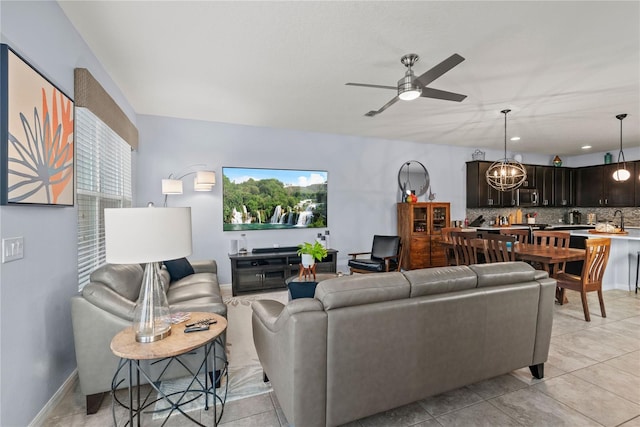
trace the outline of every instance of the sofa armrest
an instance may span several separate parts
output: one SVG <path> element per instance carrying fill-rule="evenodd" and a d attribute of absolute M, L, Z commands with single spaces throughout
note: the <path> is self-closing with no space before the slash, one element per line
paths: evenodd
<path fill-rule="evenodd" d="M 136 301 L 131 301 L 112 290 L 111 288 L 101 283 L 90 282 L 82 289 L 82 295 L 86 301 L 107 312 L 129 322 L 133 320 Z"/>
<path fill-rule="evenodd" d="M 196 261 L 190 261 L 190 263 L 194 269 L 194 273 L 198 273 L 207 272 L 217 274 L 217 264 L 215 260 L 200 260 Z"/>
<path fill-rule="evenodd" d="M 259 300 L 253 302 L 252 326 L 254 345 L 264 372 L 268 377 L 285 416 L 292 425 L 311 427 L 325 426 L 327 367 L 327 315 L 319 301 L 305 298 L 290 301 L 286 306 L 278 302 L 269 300 Z M 300 398 L 301 390 L 305 391 L 305 398 Z"/>
<path fill-rule="evenodd" d="M 286 305 L 274 300 L 261 300 L 255 301 L 252 305 L 253 313 L 257 318 L 266 328 L 272 332 L 279 332 L 291 316 L 298 313 L 308 311 L 323 311 L 323 306 L 321 302 L 317 300 L 309 298 L 302 298 L 291 301 Z"/>

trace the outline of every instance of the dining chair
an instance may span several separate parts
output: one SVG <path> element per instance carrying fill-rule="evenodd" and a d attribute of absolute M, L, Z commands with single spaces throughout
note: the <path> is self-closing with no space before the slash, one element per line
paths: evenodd
<path fill-rule="evenodd" d="M 441 229 L 442 237 L 443 242 L 448 243 L 452 243 L 452 239 L 451 234 L 453 232 L 459 232 L 463 230 L 459 227 L 445 227 Z M 446 247 L 445 252 L 446 261 L 447 265 L 456 265 L 456 260 L 454 250 L 452 246 L 450 247 Z"/>
<path fill-rule="evenodd" d="M 461 231 L 459 232 L 451 232 L 451 236 L 453 244 L 456 265 L 469 265 L 478 263 L 477 252 L 477 247 L 473 245 L 473 241 L 477 239 L 477 232 L 467 232 Z"/>
<path fill-rule="evenodd" d="M 606 318 L 606 313 L 603 299 L 602 288 L 602 280 L 607 264 L 610 252 L 611 238 L 590 238 L 585 241 L 586 252 L 584 265 L 580 276 L 575 275 L 560 271 L 553 275 L 557 281 L 557 285 L 560 290 L 560 302 L 564 301 L 564 294 L 566 289 L 568 289 L 580 292 L 585 319 L 588 323 L 590 320 L 590 315 L 587 300 L 587 292 L 597 291 L 602 318 Z"/>
<path fill-rule="evenodd" d="M 512 250 L 513 246 L 517 240 L 515 236 L 504 235 L 500 234 L 488 234 L 482 239 L 483 245 L 483 250 L 486 263 L 492 263 L 514 261 L 516 260 L 515 256 L 516 252 Z"/>
<path fill-rule="evenodd" d="M 530 239 L 530 231 L 527 227 L 522 229 L 500 229 L 500 234 L 503 235 L 515 236 L 518 242 L 523 244 L 529 243 Z"/>
<path fill-rule="evenodd" d="M 534 244 L 545 246 L 563 248 L 569 248 L 570 242 L 570 232 L 562 231 L 555 231 L 537 230 L 533 231 L 532 242 Z M 565 271 L 566 262 L 556 266 L 556 270 L 560 270 Z"/>

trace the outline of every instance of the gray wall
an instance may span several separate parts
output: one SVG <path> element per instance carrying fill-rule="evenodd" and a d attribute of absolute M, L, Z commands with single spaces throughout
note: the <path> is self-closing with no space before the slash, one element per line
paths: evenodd
<path fill-rule="evenodd" d="M 2 238 L 24 236 L 24 259 L 0 265 L 0 426 L 25 426 L 35 417 L 76 367 L 70 316 L 70 297 L 77 292 L 76 208 L 30 207 L 0 206 L 0 234 Z M 94 75 L 135 122 L 133 111 L 91 52 L 64 15 L 56 2 L 16 2 L 3 0 L 0 4 L 0 40 L 9 45 L 62 90 L 73 98 L 73 68 L 85 67 Z"/>
<path fill-rule="evenodd" d="M 328 228 L 331 233 L 331 246 L 339 250 L 339 268 L 346 268 L 347 253 L 370 249 L 373 234 L 396 234 L 395 204 L 399 199 L 397 172 L 406 160 L 418 160 L 424 164 L 431 176 L 431 184 L 437 200 L 452 202 L 452 218 L 465 218 L 465 165 L 463 159 L 471 160 L 472 149 L 406 142 L 263 128 L 151 116 L 137 116 L 141 139 L 138 156 L 137 195 L 138 204 L 142 206 L 151 201 L 158 205 L 162 205 L 161 179 L 196 163 L 206 163 L 216 171 L 218 182 L 213 192 L 194 192 L 191 178 L 184 180 L 185 193 L 168 197 L 168 206 L 192 206 L 194 250 L 192 259 L 214 258 L 218 261 L 220 283 L 231 283 L 231 276 L 228 256 L 229 240 L 239 238 L 240 232 L 222 232 L 222 166 L 230 166 L 328 170 L 329 175 L 328 206 Z M 251 231 L 246 232 L 250 248 L 293 245 L 314 239 L 318 229 Z"/>

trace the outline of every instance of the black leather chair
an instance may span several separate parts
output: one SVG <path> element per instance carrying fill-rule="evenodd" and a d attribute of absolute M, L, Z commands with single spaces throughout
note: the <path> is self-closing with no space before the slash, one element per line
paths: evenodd
<path fill-rule="evenodd" d="M 351 274 L 355 272 L 362 273 L 371 273 L 395 271 L 400 271 L 401 261 L 401 240 L 399 236 L 392 236 L 374 235 L 373 240 L 372 248 L 370 252 L 361 252 L 347 254 L 352 257 L 348 262 Z M 370 258 L 357 258 L 364 255 L 370 255 Z"/>

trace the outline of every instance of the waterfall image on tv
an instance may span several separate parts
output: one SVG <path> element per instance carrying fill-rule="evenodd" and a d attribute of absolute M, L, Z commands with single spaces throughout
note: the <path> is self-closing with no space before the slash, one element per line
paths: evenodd
<path fill-rule="evenodd" d="M 223 167 L 223 231 L 309 228 L 327 228 L 327 191 L 328 171 L 251 168 Z"/>

